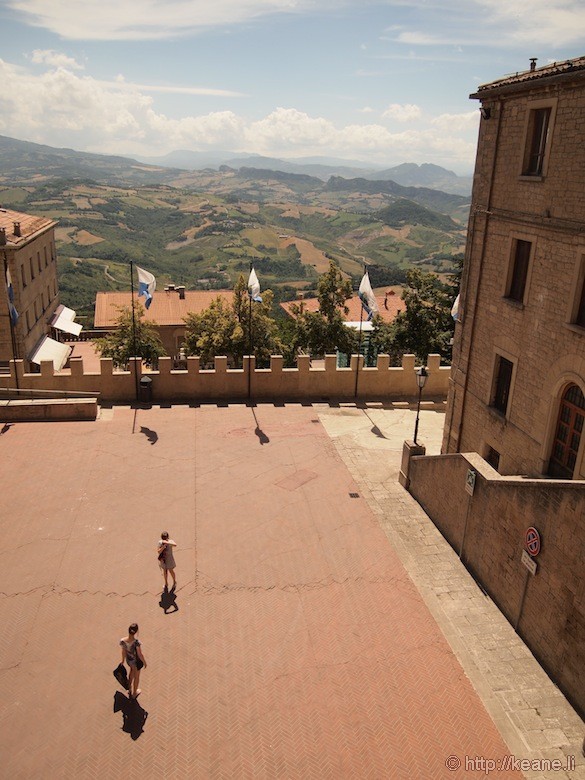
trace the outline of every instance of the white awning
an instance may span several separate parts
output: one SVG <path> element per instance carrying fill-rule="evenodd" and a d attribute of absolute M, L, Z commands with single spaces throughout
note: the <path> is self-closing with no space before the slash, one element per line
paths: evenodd
<path fill-rule="evenodd" d="M 346 321 L 343 323 L 346 327 L 354 329 L 359 331 L 361 327 L 362 332 L 372 331 L 374 326 L 371 321 L 364 320 L 360 323 L 359 321 Z"/>
<path fill-rule="evenodd" d="M 40 365 L 42 361 L 52 361 L 54 365 L 55 370 L 61 370 L 65 364 L 73 348 L 67 344 L 63 344 L 45 335 L 37 344 L 30 356 L 29 360 L 34 363 Z"/>
<path fill-rule="evenodd" d="M 82 325 L 74 322 L 76 312 L 60 304 L 57 308 L 49 324 L 53 327 L 60 330 L 78 336 L 82 329 Z"/>

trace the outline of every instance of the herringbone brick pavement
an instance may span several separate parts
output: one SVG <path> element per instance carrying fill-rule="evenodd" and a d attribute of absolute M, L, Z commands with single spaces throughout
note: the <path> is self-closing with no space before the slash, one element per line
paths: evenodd
<path fill-rule="evenodd" d="M 95 423 L 18 424 L 0 439 L 5 485 L 0 504 L 5 543 L 0 577 L 2 632 L 0 651 L 2 776 L 13 778 L 246 778 L 359 779 L 467 777 L 465 770 L 448 770 L 448 756 L 499 758 L 509 752 L 310 406 L 115 409 Z M 132 621 L 138 621 L 148 667 L 142 674 L 139 702 L 130 703 L 111 675 L 120 657 L 118 641 Z M 155 544 L 164 528 L 178 541 L 176 612 L 161 610 L 162 578 L 156 564 Z M 490 778 L 516 777 L 518 772 L 492 772 Z"/>

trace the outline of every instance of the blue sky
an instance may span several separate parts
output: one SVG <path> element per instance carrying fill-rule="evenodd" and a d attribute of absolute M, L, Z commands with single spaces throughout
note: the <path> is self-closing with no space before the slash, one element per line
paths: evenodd
<path fill-rule="evenodd" d="M 529 67 L 529 57 L 538 57 L 538 65 L 585 54 L 585 3 L 575 0 L 0 0 L 0 82 L 3 86 L 0 113 L 0 134 L 40 143 L 102 153 L 160 155 L 176 149 L 244 151 L 282 157 L 333 156 L 390 166 L 405 162 L 431 162 L 465 174 L 473 169 L 479 112 L 468 96 L 478 85 Z"/>

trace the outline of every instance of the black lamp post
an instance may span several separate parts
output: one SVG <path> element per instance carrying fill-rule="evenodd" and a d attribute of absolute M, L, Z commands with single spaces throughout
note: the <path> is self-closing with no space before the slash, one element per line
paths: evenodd
<path fill-rule="evenodd" d="M 426 383 L 428 377 L 428 373 L 425 366 L 421 367 L 415 372 L 418 389 L 419 390 L 418 397 L 416 420 L 414 434 L 414 443 L 417 444 L 417 436 L 418 432 L 419 420 L 420 407 L 422 391 Z"/>

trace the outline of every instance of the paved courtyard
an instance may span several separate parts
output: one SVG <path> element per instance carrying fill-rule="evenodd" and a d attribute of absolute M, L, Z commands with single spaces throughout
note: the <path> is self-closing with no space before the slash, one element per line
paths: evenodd
<path fill-rule="evenodd" d="M 482 594 L 413 499 L 396 483 L 402 440 L 411 436 L 415 413 L 405 405 L 368 408 L 263 404 L 258 406 L 105 408 L 96 422 L 14 424 L 1 430 L 2 485 L 0 511 L 4 541 L 0 574 L 1 777 L 20 778 L 266 778 L 307 779 L 522 777 L 513 765 L 487 770 L 482 761 L 575 757 L 576 768 L 569 772 L 524 771 L 525 777 L 585 777 L 581 752 L 583 725 L 490 602 Z M 143 672 L 139 702 L 131 704 L 111 674 L 120 657 L 118 640 L 136 620 L 148 666 Z M 155 548 L 162 529 L 178 542 L 176 597 L 163 595 Z M 421 417 L 420 437 L 438 452 L 443 408 L 427 405 Z M 520 666 L 501 659 L 501 646 Z"/>

